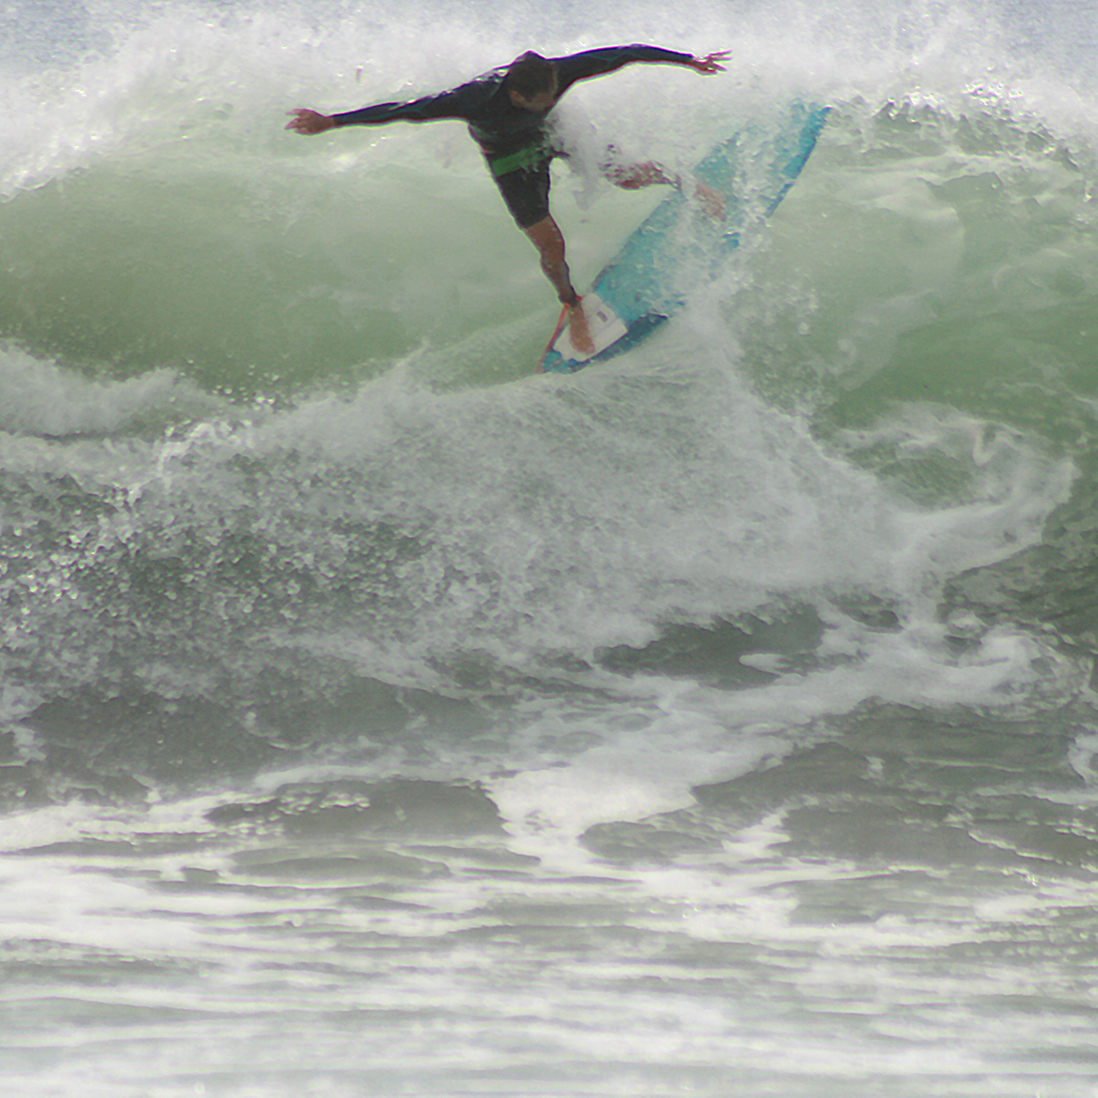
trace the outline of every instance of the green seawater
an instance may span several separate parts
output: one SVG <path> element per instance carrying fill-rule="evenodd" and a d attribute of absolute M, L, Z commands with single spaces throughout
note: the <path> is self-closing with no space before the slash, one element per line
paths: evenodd
<path fill-rule="evenodd" d="M 1093 1 L 813 5 L 716 0 L 682 19 L 657 4 L 411 5 L 27 0 L 0 21 L 0 636 L 0 1077 L 27 1098 L 441 1097 L 1094 1098 L 1098 954 L 1098 461 L 1098 262 Z M 628 356 L 563 377 L 533 373 L 559 310 L 530 244 L 513 225 L 460 123 L 349 129 L 307 140 L 282 129 L 291 106 L 335 110 L 438 91 L 538 44 L 559 54 L 629 39 L 735 55 L 726 75 L 637 67 L 572 90 L 559 119 L 574 155 L 554 168 L 553 202 L 577 285 L 587 284 L 662 195 L 612 189 L 596 169 L 607 144 L 687 173 L 713 144 L 795 97 L 833 106 L 817 148 L 787 198 L 669 324 Z"/>

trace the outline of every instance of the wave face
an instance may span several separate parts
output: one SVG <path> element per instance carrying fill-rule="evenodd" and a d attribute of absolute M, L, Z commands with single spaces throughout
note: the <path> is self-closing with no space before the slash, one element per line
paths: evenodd
<path fill-rule="evenodd" d="M 657 4 L 411 5 L 25 0 L 0 23 L 0 606 L 0 962 L 4 1072 L 21 1095 L 561 1095 L 1071 1096 L 1092 1091 L 1098 844 L 1095 555 L 1098 548 L 1097 4 L 706 3 L 674 33 Z M 338 110 L 444 89 L 533 47 L 552 55 L 629 40 L 736 56 L 722 77 L 640 66 L 574 89 L 558 110 L 573 155 L 554 177 L 553 200 L 578 285 L 591 278 L 661 195 L 613 190 L 593 169 L 607 145 L 687 171 L 714 142 L 799 97 L 834 105 L 817 150 L 774 218 L 645 346 L 567 378 L 532 374 L 557 310 L 528 242 L 516 231 L 461 124 L 359 128 L 306 140 L 281 129 L 291 106 Z"/>

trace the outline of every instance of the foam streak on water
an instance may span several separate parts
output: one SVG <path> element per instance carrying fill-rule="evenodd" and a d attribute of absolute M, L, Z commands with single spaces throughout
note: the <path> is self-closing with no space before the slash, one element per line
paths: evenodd
<path fill-rule="evenodd" d="M 0 1073 L 13 1093 L 37 1096 L 671 1096 L 1094 1096 L 1098 958 L 1098 751 L 1095 443 L 1098 334 L 1093 3 L 705 4 L 677 29 L 659 4 L 409 6 L 28 1 L 0 20 L 0 542 Z M 833 105 L 821 143 L 779 211 L 659 335 L 625 357 L 565 378 L 532 373 L 556 314 L 552 295 L 460 124 L 357 129 L 305 140 L 281 129 L 290 106 L 337 110 L 439 90 L 535 46 L 552 55 L 627 40 L 736 55 L 726 76 L 641 66 L 573 90 L 559 111 L 572 162 L 554 168 L 553 202 L 578 284 L 592 277 L 661 196 L 612 190 L 594 169 L 607 146 L 687 172 L 711 144 L 796 97 Z"/>

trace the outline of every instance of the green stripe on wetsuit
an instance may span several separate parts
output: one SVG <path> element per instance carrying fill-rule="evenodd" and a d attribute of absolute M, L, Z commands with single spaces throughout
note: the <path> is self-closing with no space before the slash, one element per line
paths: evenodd
<path fill-rule="evenodd" d="M 512 153 L 499 157 L 488 159 L 488 165 L 493 177 L 498 177 L 519 170 L 528 170 L 551 158 L 554 152 L 546 142 L 527 146 Z"/>

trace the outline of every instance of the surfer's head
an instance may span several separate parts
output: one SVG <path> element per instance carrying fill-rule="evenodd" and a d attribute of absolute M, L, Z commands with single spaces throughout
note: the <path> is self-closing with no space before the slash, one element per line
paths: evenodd
<path fill-rule="evenodd" d="M 555 65 L 537 53 L 527 51 L 508 66 L 504 84 L 513 105 L 524 109 L 540 112 L 549 110 L 556 101 L 557 78 Z"/>

